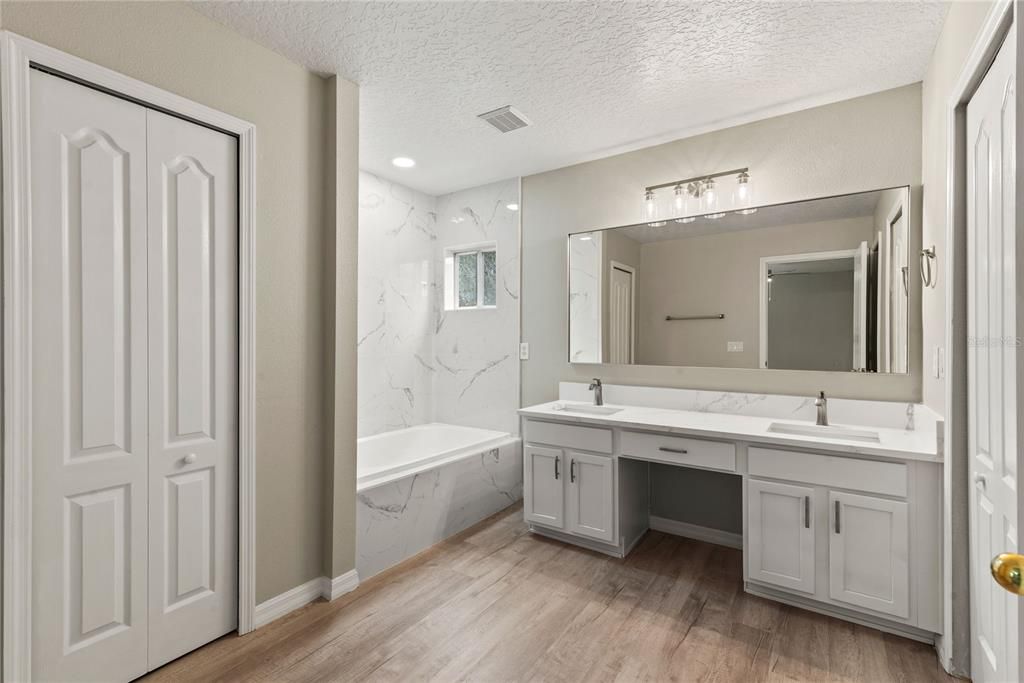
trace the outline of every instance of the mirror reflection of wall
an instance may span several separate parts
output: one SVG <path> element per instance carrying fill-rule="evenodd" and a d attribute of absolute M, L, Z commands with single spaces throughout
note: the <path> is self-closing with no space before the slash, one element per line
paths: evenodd
<path fill-rule="evenodd" d="M 629 226 L 570 236 L 570 358 L 571 362 L 838 371 L 907 372 L 909 308 L 909 189 L 905 187 L 761 208 L 749 215 L 730 213 L 722 217 Z"/>

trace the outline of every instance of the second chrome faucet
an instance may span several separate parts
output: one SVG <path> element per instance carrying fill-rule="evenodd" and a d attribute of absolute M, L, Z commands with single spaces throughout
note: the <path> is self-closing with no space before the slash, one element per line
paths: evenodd
<path fill-rule="evenodd" d="M 601 380 L 595 377 L 589 387 L 589 389 L 594 392 L 594 405 L 599 406 L 603 406 L 603 388 Z"/>

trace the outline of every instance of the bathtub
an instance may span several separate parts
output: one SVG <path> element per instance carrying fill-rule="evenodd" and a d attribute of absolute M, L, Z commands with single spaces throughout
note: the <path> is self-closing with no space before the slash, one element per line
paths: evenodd
<path fill-rule="evenodd" d="M 359 439 L 357 451 L 357 570 L 361 579 L 368 578 L 517 502 L 522 498 L 522 456 L 520 440 L 510 433 L 445 424 L 436 423 L 407 428 Z"/>

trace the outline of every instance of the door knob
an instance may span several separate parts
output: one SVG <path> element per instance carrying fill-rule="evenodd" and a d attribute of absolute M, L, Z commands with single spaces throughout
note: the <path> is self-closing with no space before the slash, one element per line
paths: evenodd
<path fill-rule="evenodd" d="M 197 457 L 195 453 L 189 453 L 183 457 L 184 464 L 189 465 L 195 463 Z"/>
<path fill-rule="evenodd" d="M 974 478 L 976 484 L 980 485 L 982 489 L 987 489 L 987 480 L 984 474 L 977 473 Z"/>
<path fill-rule="evenodd" d="M 991 563 L 991 572 L 994 579 L 999 585 L 1008 591 L 1020 595 L 1024 595 L 1024 559 L 1024 555 L 1009 553 L 1003 553 L 994 558 Z"/>

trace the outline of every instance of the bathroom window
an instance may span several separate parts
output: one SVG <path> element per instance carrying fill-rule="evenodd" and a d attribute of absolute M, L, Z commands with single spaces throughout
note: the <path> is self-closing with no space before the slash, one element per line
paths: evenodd
<path fill-rule="evenodd" d="M 493 244 L 451 249 L 447 252 L 445 267 L 445 308 L 449 310 L 458 310 L 488 308 L 496 308 L 496 291 L 497 287 L 496 266 L 496 250 Z"/>

